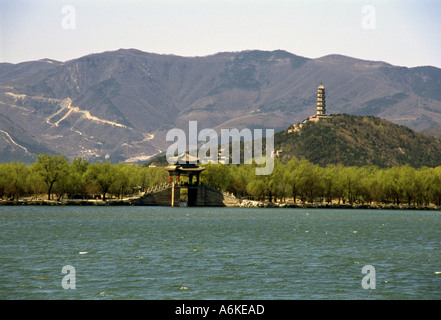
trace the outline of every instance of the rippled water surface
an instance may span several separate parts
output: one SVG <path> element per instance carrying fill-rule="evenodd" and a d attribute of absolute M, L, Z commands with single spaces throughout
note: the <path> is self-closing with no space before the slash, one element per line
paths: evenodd
<path fill-rule="evenodd" d="M 0 299 L 441 299 L 441 213 L 436 211 L 408 211 L 374 210 L 212 208 L 118 207 L 58 207 L 20 206 L 14 207 L 0 207 Z M 373 274 L 362 274 L 362 267 L 369 264 L 375 268 L 375 289 L 363 289 L 362 279 Z M 62 273 L 62 268 L 67 265 L 75 267 L 75 289 L 63 289 L 62 279 L 74 273 Z"/>

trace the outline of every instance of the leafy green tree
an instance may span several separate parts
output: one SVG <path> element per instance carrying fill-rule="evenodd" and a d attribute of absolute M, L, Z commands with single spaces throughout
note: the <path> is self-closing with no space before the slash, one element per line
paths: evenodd
<path fill-rule="evenodd" d="M 62 155 L 56 155 L 52 156 L 47 154 L 41 154 L 37 156 L 35 169 L 40 175 L 47 187 L 48 200 L 50 200 L 53 188 L 55 183 L 61 179 L 67 174 L 68 168 L 68 161 L 66 157 Z"/>
<path fill-rule="evenodd" d="M 305 185 L 304 187 L 307 193 L 310 203 L 314 202 L 315 199 L 323 196 L 324 190 L 323 192 L 324 188 L 322 177 L 322 171 L 320 166 L 311 164 L 307 168 L 307 174 L 304 181 Z"/>
<path fill-rule="evenodd" d="M 47 191 L 47 188 L 40 174 L 37 170 L 36 162 L 28 167 L 28 174 L 26 175 L 24 189 L 25 187 L 25 193 L 26 193 L 33 196 L 33 197 L 37 199 L 38 195 L 42 194 Z"/>
<path fill-rule="evenodd" d="M 357 175 L 359 178 L 358 193 L 361 199 L 362 200 L 370 204 L 375 200 L 380 197 L 380 186 L 378 180 L 378 167 L 374 166 L 365 166 L 357 169 Z"/>
<path fill-rule="evenodd" d="M 334 178 L 332 175 L 332 169 L 330 164 L 325 168 L 323 168 L 322 173 L 323 196 L 328 203 L 332 201 L 333 197 L 333 190 Z M 334 166 L 332 166 L 332 167 L 336 167 Z"/>
<path fill-rule="evenodd" d="M 429 186 L 428 197 L 430 197 L 429 199 L 436 203 L 437 205 L 441 205 L 441 167 L 436 167 L 430 172 L 430 176 L 426 178 Z"/>
<path fill-rule="evenodd" d="M 14 162 L 0 164 L 0 197 L 1 199 L 4 195 L 11 199 L 16 199 L 17 201 L 19 197 L 24 194 L 25 190 L 25 186 L 26 176 L 29 170 L 27 166 L 23 162 L 17 161 L 12 161 Z"/>
<path fill-rule="evenodd" d="M 402 195 L 401 184 L 399 183 L 400 175 L 400 167 L 390 167 L 392 168 L 385 169 L 381 178 L 381 182 L 383 189 L 384 195 L 386 199 L 392 199 L 394 204 L 399 205 L 401 200 Z"/>
<path fill-rule="evenodd" d="M 399 177 L 397 181 L 400 192 L 404 199 L 406 199 L 409 206 L 410 206 L 413 200 L 414 204 L 417 199 L 418 199 L 420 195 L 421 185 L 420 176 L 415 168 L 406 165 L 399 168 L 400 172 L 399 173 Z"/>
<path fill-rule="evenodd" d="M 115 169 L 113 165 L 109 162 L 103 163 L 94 163 L 89 165 L 87 169 L 86 174 L 87 179 L 96 184 L 101 192 L 103 201 L 106 201 L 106 196 L 109 192 L 112 186 L 115 182 L 117 178 Z"/>
<path fill-rule="evenodd" d="M 299 194 L 300 182 L 301 178 L 301 174 L 299 166 L 300 164 L 299 160 L 297 158 L 293 157 L 293 158 L 289 160 L 285 167 L 284 180 L 287 184 L 289 189 L 289 193 L 292 197 L 295 204 L 296 202 L 297 197 Z"/>
<path fill-rule="evenodd" d="M 419 181 L 421 188 L 419 191 L 419 202 L 424 203 L 427 205 L 432 202 L 439 205 L 441 198 L 441 167 L 432 168 L 425 167 L 418 169 Z"/>
<path fill-rule="evenodd" d="M 296 175 L 298 186 L 298 193 L 303 203 L 304 202 L 309 201 L 310 203 L 314 202 L 315 198 L 320 197 L 323 193 L 323 185 L 318 165 L 315 165 L 305 159 L 300 160 L 298 168 L 296 170 Z"/>
<path fill-rule="evenodd" d="M 128 194 L 133 194 L 133 187 L 136 187 L 137 183 L 137 173 L 136 166 L 131 164 L 120 163 L 114 166 L 115 176 L 115 180 L 112 186 L 113 193 L 118 195 L 118 198 Z"/>
<path fill-rule="evenodd" d="M 323 169 L 321 175 L 323 191 L 323 196 L 329 204 L 334 199 L 339 199 L 339 203 L 341 201 L 343 190 L 341 184 L 338 184 L 339 180 L 339 167 L 333 165 L 329 165 Z"/>
<path fill-rule="evenodd" d="M 342 188 L 342 194 L 345 199 L 347 199 L 350 204 L 352 204 L 355 202 L 360 191 L 360 183 L 358 174 L 357 167 L 341 167 L 339 171 L 339 184 Z"/>
<path fill-rule="evenodd" d="M 77 195 L 81 195 L 82 199 L 85 199 L 87 192 L 87 188 L 90 181 L 88 181 L 86 174 L 89 164 L 87 160 L 80 158 L 75 158 L 71 163 L 69 167 L 69 172 L 67 176 L 66 187 L 66 192 L 68 193 L 69 199 Z"/>
<path fill-rule="evenodd" d="M 255 176 L 255 178 L 250 181 L 247 185 L 247 193 L 251 195 L 256 199 L 260 200 L 264 200 L 266 195 L 269 194 L 268 182 L 266 178 L 265 177 L 267 176 L 260 175 L 259 176 Z"/>
<path fill-rule="evenodd" d="M 232 178 L 230 185 L 227 189 L 227 191 L 232 192 L 236 197 L 241 196 L 239 197 L 244 197 L 248 194 L 247 191 L 247 187 L 248 183 L 252 180 L 255 175 L 255 170 L 253 165 L 229 165 L 230 175 Z"/>
<path fill-rule="evenodd" d="M 155 185 L 164 183 L 168 181 L 168 172 L 164 168 L 160 167 L 154 167 L 138 166 L 136 167 L 132 167 L 136 172 L 134 179 L 135 184 L 140 187 L 140 190 L 145 191 L 149 187 L 151 187 Z"/>
<path fill-rule="evenodd" d="M 0 166 L 0 199 L 4 199 L 3 198 L 5 194 L 5 190 L 6 190 L 9 183 L 7 173 L 8 170 L 7 169 L 6 163 L 1 163 Z"/>
<path fill-rule="evenodd" d="M 8 198 L 12 197 L 11 196 L 11 187 L 13 183 L 13 177 L 11 173 L 11 165 L 8 163 L 2 163 L 4 164 L 0 164 L 0 193 L 1 197 L 5 196 Z"/>
<path fill-rule="evenodd" d="M 141 189 L 141 191 L 145 191 L 150 185 L 150 174 L 151 168 L 144 166 L 138 166 L 137 169 L 137 177 L 138 177 L 137 181 Z"/>
<path fill-rule="evenodd" d="M 331 166 L 328 168 L 329 172 L 329 176 L 332 180 L 332 185 L 331 194 L 334 199 L 338 199 L 339 204 L 344 200 L 346 195 L 345 190 L 346 182 L 344 174 L 345 167 L 340 164 L 335 166 Z"/>
<path fill-rule="evenodd" d="M 290 191 L 289 183 L 285 177 L 284 173 L 286 169 L 284 164 L 281 163 L 279 159 L 275 158 L 274 161 L 274 168 L 272 173 L 268 177 L 268 185 L 270 200 L 271 201 L 273 197 L 276 202 L 278 198 L 283 199 L 289 195 Z"/>
<path fill-rule="evenodd" d="M 29 170 L 25 164 L 23 162 L 19 161 L 15 161 L 11 163 L 10 164 L 10 172 L 12 179 L 10 187 L 10 191 L 11 197 L 16 199 L 17 201 L 20 196 L 24 194 L 25 190 L 25 185 L 26 175 L 28 174 Z"/>
<path fill-rule="evenodd" d="M 168 181 L 169 173 L 164 168 L 158 167 L 152 167 L 154 168 L 149 168 L 150 176 L 150 180 L 151 186 L 164 183 Z"/>
<path fill-rule="evenodd" d="M 229 187 L 233 180 L 233 179 L 230 173 L 229 166 L 224 164 L 216 164 L 210 163 L 205 165 L 205 170 L 201 173 L 200 177 L 202 182 L 220 190 L 225 190 Z"/>

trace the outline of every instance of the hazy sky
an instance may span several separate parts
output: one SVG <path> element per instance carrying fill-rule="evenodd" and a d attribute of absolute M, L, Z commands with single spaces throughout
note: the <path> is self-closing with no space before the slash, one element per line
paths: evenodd
<path fill-rule="evenodd" d="M 125 48 L 135 48 L 147 52 L 171 54 L 186 56 L 202 56 L 224 51 L 238 51 L 252 49 L 269 50 L 282 49 L 298 55 L 313 58 L 336 53 L 363 59 L 385 61 L 392 64 L 411 67 L 425 65 L 441 67 L 441 18 L 441 1 L 436 0 L 236 0 L 50 0 L 0 0 L 0 62 L 19 62 L 48 58 L 63 61 L 94 53 Z"/>

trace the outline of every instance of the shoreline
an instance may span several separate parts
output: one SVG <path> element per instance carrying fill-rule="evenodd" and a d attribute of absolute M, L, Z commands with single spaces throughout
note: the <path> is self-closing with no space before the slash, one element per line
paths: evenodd
<path fill-rule="evenodd" d="M 120 206 L 135 205 L 133 199 L 113 200 L 105 200 L 107 201 L 99 200 L 45 200 L 42 199 L 38 200 L 0 200 L 0 207 L 3 206 Z"/>
<path fill-rule="evenodd" d="M 244 208 L 298 208 L 337 209 L 356 209 L 387 210 L 432 210 L 434 211 L 441 210 L 441 206 L 413 206 L 405 205 L 383 204 L 333 204 L 311 203 L 278 203 L 262 202 L 245 200 L 238 206 Z"/>
<path fill-rule="evenodd" d="M 302 209 L 306 208 L 315 209 L 359 209 L 382 210 L 428 210 L 437 211 L 441 210 L 441 206 L 437 206 L 433 205 L 429 206 L 417 206 L 385 204 L 333 204 L 311 203 L 288 203 L 266 202 L 244 200 L 237 205 L 229 206 L 227 207 L 246 208 L 297 208 Z M 136 199 L 105 200 L 51 200 L 0 200 L 0 207 L 3 206 L 150 206 L 136 203 Z"/>

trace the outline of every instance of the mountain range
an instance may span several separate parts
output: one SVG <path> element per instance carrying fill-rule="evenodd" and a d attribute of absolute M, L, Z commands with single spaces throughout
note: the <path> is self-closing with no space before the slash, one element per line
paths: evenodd
<path fill-rule="evenodd" d="M 91 161 L 132 162 L 145 162 L 153 156 L 164 152 L 171 143 L 165 140 L 166 132 L 174 127 L 188 131 L 188 121 L 197 120 L 199 129 L 210 128 L 217 130 L 224 128 L 270 128 L 281 131 L 315 113 L 316 88 L 321 82 L 326 88 L 327 112 L 333 114 L 372 115 L 436 136 L 441 130 L 441 69 L 429 66 L 411 68 L 396 66 L 381 61 L 368 61 L 340 55 L 330 55 L 315 59 L 298 56 L 282 50 L 225 52 L 203 57 L 185 57 L 148 53 L 133 49 L 121 49 L 116 51 L 93 54 L 64 62 L 47 59 L 13 64 L 0 62 L 0 161 L 21 160 L 28 163 L 33 161 L 38 153 L 63 154 L 70 159 L 82 157 Z"/>

